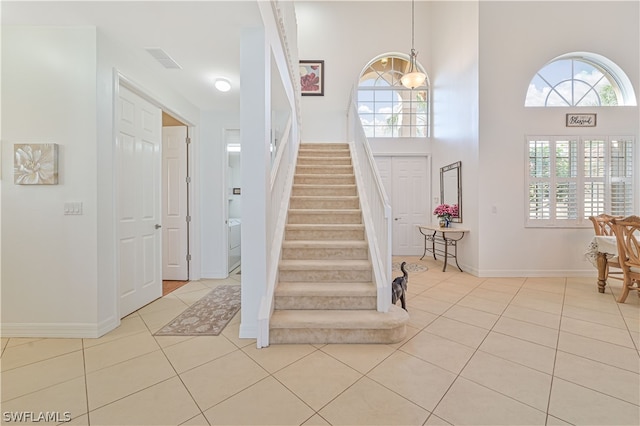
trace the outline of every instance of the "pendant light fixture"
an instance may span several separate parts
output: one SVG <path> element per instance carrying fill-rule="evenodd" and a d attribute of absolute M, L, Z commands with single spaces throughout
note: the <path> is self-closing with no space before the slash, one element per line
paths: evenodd
<path fill-rule="evenodd" d="M 423 85 L 426 79 L 426 75 L 418 70 L 416 62 L 417 54 L 414 47 L 414 39 L 415 33 L 414 29 L 415 15 L 415 0 L 412 0 L 412 45 L 410 57 L 410 67 L 409 72 L 404 74 L 401 78 L 402 85 L 410 89 L 415 89 L 415 88 Z"/>

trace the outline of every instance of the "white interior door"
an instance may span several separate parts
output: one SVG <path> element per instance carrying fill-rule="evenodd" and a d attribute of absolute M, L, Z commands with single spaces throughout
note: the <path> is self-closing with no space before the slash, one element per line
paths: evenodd
<path fill-rule="evenodd" d="M 430 222 L 429 202 L 430 198 L 430 183 L 427 157 L 420 156 L 402 157 L 376 157 L 376 161 L 381 178 L 392 207 L 392 255 L 414 255 L 421 254 L 424 249 L 422 236 L 417 229 L 418 225 Z"/>
<path fill-rule="evenodd" d="M 179 280 L 183 281 L 188 279 L 188 235 L 187 208 L 188 204 L 187 193 L 188 189 L 187 176 L 187 126 L 171 126 L 162 128 L 162 153 L 163 161 L 162 174 L 163 190 L 162 199 L 162 280 Z"/>
<path fill-rule="evenodd" d="M 160 227 L 161 219 L 161 110 L 132 92 L 121 86 L 116 114 L 118 129 L 116 144 L 117 210 L 118 241 L 117 248 L 120 317 L 124 317 L 162 295 L 161 258 L 161 248 L 162 244 Z"/>

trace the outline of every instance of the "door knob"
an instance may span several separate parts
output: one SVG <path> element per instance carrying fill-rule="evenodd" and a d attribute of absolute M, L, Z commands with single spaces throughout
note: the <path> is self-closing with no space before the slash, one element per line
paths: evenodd
<path fill-rule="evenodd" d="M 161 228 L 161 225 L 159 224 L 155 224 L 155 229 L 157 229 Z"/>
<path fill-rule="evenodd" d="M 401 219 L 402 218 L 397 217 L 399 218 L 394 218 L 395 221 L 397 221 Z"/>

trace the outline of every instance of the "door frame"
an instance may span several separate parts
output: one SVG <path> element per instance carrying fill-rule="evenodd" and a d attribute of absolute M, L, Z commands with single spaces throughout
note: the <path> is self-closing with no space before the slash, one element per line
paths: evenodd
<path fill-rule="evenodd" d="M 222 128 L 221 139 L 221 144 L 222 151 L 221 155 L 224 160 L 224 165 L 221 171 L 221 178 L 223 190 L 222 204 L 223 208 L 223 218 L 221 230 L 224 262 L 223 262 L 225 277 L 229 277 L 230 273 L 229 268 L 229 254 L 230 250 L 229 245 L 229 203 L 228 184 L 230 179 L 228 175 L 229 173 L 229 157 L 227 147 L 227 140 L 226 136 L 228 131 L 233 130 L 240 130 L 239 126 L 235 127 L 231 126 L 226 126 Z"/>
<path fill-rule="evenodd" d="M 388 152 L 378 152 L 374 153 L 374 160 L 376 157 L 383 158 L 389 158 L 392 166 L 394 158 L 409 157 L 421 157 L 425 158 L 425 162 L 426 168 L 425 173 L 426 179 L 430 182 L 426 189 L 427 193 L 426 204 L 426 214 L 429 215 L 433 207 L 432 188 L 433 179 L 432 166 L 432 154 L 425 152 Z M 389 183 L 391 187 L 388 190 L 387 195 L 393 211 L 393 189 L 394 185 L 393 176 L 393 169 L 391 166 L 391 173 L 389 177 L 390 181 Z M 392 249 L 392 253 L 394 256 L 399 255 L 394 252 L 394 239 L 392 236 L 392 241 L 390 242 Z M 391 225 L 395 228 L 395 223 Z"/>
<path fill-rule="evenodd" d="M 200 218 L 198 208 L 199 180 L 196 160 L 199 150 L 196 125 L 190 120 L 186 118 L 169 105 L 165 104 L 157 99 L 152 92 L 147 90 L 141 85 L 129 78 L 118 70 L 114 69 L 113 86 L 114 84 L 113 97 L 112 125 L 113 131 L 112 144 L 111 148 L 114 167 L 117 161 L 116 147 L 118 131 L 118 125 L 116 121 L 116 115 L 117 101 L 120 95 L 120 86 L 124 87 L 185 124 L 187 128 L 187 133 L 191 139 L 191 143 L 187 147 L 188 171 L 191 181 L 188 190 L 188 210 L 191 216 L 191 221 L 188 230 L 188 247 L 191 258 L 189 268 L 191 281 L 200 279 L 201 262 L 200 247 Z M 117 239 L 118 233 L 117 214 L 117 204 L 120 196 L 116 183 L 117 177 L 113 174 L 113 228 L 115 232 L 113 236 L 114 252 L 114 270 L 115 286 L 114 291 L 116 315 L 119 321 L 120 311 L 120 305 L 119 298 L 120 284 L 117 273 L 118 267 L 118 256 Z M 161 191 L 165 190 L 161 181 Z"/>

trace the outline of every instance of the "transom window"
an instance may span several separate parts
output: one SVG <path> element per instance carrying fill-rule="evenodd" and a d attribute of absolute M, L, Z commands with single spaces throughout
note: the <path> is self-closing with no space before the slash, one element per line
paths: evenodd
<path fill-rule="evenodd" d="M 425 86 L 411 90 L 401 85 L 400 79 L 404 73 L 408 71 L 410 65 L 408 60 L 395 56 L 385 56 L 379 58 L 366 67 L 360 77 L 358 91 L 358 110 L 362 125 L 366 136 L 371 138 L 404 137 L 427 137 L 429 128 L 428 123 L 429 99 L 428 83 L 425 81 Z"/>
<path fill-rule="evenodd" d="M 549 63 L 539 70 L 530 82 L 524 106 L 531 107 L 541 106 L 548 107 L 591 107 L 629 105 L 635 105 L 635 96 L 630 81 L 624 72 L 612 62 L 603 57 L 594 54 L 564 55 Z"/>
<path fill-rule="evenodd" d="M 527 208 L 527 226 L 553 227 L 590 226 L 589 217 L 604 213 L 625 216 L 632 214 L 634 203 L 633 174 L 633 155 L 634 145 L 632 137 L 530 136 L 527 140 L 527 189 L 528 193 Z"/>

